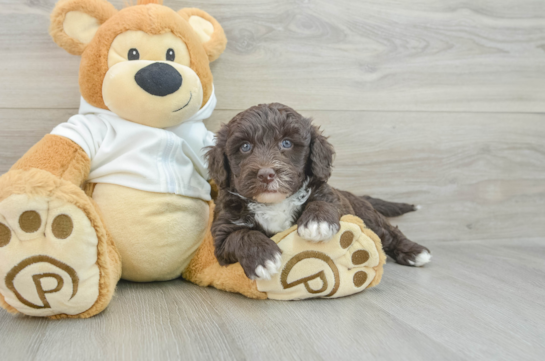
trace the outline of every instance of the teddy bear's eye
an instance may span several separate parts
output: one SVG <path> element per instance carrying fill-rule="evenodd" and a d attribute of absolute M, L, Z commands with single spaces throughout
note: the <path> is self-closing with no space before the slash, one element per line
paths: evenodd
<path fill-rule="evenodd" d="M 169 61 L 174 61 L 175 59 L 175 53 L 173 49 L 171 48 L 169 48 L 166 53 L 166 60 Z"/>
<path fill-rule="evenodd" d="M 128 60 L 139 60 L 140 55 L 139 54 L 138 50 L 135 48 L 131 48 L 128 52 Z"/>

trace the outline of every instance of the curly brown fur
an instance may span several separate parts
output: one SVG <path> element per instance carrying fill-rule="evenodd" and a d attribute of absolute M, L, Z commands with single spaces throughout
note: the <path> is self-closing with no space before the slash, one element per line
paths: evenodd
<path fill-rule="evenodd" d="M 281 104 L 275 103 L 255 106 L 236 115 L 228 124 L 224 124 L 217 135 L 217 144 L 207 151 L 210 175 L 220 187 L 212 230 L 215 242 L 215 253 L 221 265 L 240 262 L 249 278 L 261 277 L 255 272 L 258 266 L 265 268 L 280 254 L 280 248 L 268 237 L 297 223 L 299 235 L 307 239 L 317 241 L 327 240 L 340 229 L 340 217 L 349 213 L 360 217 L 381 239 L 385 252 L 401 264 L 414 266 L 416 257 L 428 249 L 407 239 L 398 228 L 391 225 L 385 216 L 397 216 L 416 209 L 412 205 L 385 201 L 367 196 L 358 197 L 350 193 L 332 188 L 327 182 L 331 174 L 334 149 L 311 119 L 302 116 L 293 109 Z"/>

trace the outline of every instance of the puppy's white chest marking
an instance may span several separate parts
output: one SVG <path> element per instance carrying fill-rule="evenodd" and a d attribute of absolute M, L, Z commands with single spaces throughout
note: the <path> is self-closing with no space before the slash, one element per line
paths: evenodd
<path fill-rule="evenodd" d="M 285 200 L 282 203 L 268 205 L 266 204 L 253 203 L 251 208 L 255 215 L 256 221 L 269 233 L 277 233 L 285 230 L 291 227 L 295 221 L 295 214 L 299 211 L 302 206 L 302 204 L 296 205 Z"/>
<path fill-rule="evenodd" d="M 248 205 L 249 209 L 255 214 L 255 220 L 269 233 L 276 233 L 281 232 L 291 227 L 296 221 L 295 216 L 300 210 L 303 205 L 309 198 L 311 191 L 307 187 L 307 182 L 305 182 L 302 188 L 292 195 L 281 202 L 276 204 L 269 204 L 253 202 Z"/>
<path fill-rule="evenodd" d="M 254 214 L 256 222 L 260 224 L 268 233 L 276 233 L 281 232 L 289 228 L 296 223 L 295 217 L 309 197 L 311 192 L 307 187 L 308 182 L 305 182 L 302 188 L 292 195 L 280 203 L 270 204 L 254 202 L 250 202 L 248 205 L 249 210 Z M 239 221 L 235 224 L 243 225 L 238 223 L 243 221 Z"/>

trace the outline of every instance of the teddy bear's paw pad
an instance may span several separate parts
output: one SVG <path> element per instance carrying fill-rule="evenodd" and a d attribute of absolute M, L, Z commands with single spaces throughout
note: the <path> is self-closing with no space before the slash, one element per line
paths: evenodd
<path fill-rule="evenodd" d="M 327 242 L 310 242 L 300 237 L 296 231 L 291 232 L 277 244 L 282 251 L 282 264 L 279 274 L 274 275 L 270 280 L 257 280 L 257 286 L 259 291 L 267 293 L 268 298 L 284 300 L 324 297 L 336 298 L 356 293 L 362 291 L 372 282 L 376 275 L 374 267 L 380 264 L 379 252 L 376 245 L 371 238 L 364 234 L 358 225 L 348 222 L 341 222 L 341 229 Z"/>
<path fill-rule="evenodd" d="M 98 239 L 94 229 L 84 212 L 74 205 L 57 199 L 39 198 L 31 198 L 26 195 L 13 195 L 0 202 L 0 291 L 7 303 L 22 313 L 31 316 L 50 316 L 60 314 L 75 315 L 88 310 L 98 299 L 100 274 L 97 262 L 97 251 Z"/>

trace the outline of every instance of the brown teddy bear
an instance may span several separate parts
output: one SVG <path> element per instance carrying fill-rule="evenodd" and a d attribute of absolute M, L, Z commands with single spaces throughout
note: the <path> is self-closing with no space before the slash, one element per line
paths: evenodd
<path fill-rule="evenodd" d="M 238 264 L 221 268 L 214 256 L 210 227 L 213 204 L 203 148 L 214 144 L 213 134 L 206 129 L 202 121 L 210 116 L 216 105 L 210 62 L 216 60 L 225 49 L 226 39 L 223 29 L 214 18 L 202 10 L 186 8 L 176 12 L 162 5 L 162 1 L 144 0 L 118 11 L 106 0 L 61 0 L 51 15 L 51 35 L 57 44 L 73 55 L 81 55 L 79 81 L 82 98 L 79 113 L 58 126 L 25 154 L 0 180 L 0 305 L 9 311 L 33 316 L 87 318 L 100 312 L 109 304 L 119 279 L 144 282 L 176 279 L 181 276 L 194 283 L 240 293 L 253 298 L 298 299 L 312 297 L 338 297 L 358 292 L 380 281 L 384 259 L 379 240 L 358 218 L 349 216 L 342 219 L 342 229 L 330 242 L 319 244 L 305 242 L 291 229 L 273 237 L 283 251 L 282 272 L 268 280 L 249 281 Z M 364 262 L 354 263 L 349 256 L 359 250 L 365 250 L 369 256 Z"/>

